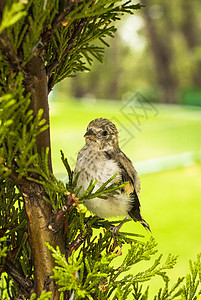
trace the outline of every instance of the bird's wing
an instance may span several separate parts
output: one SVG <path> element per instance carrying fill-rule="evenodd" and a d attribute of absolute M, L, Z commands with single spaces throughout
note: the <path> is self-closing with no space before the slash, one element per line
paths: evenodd
<path fill-rule="evenodd" d="M 120 173 L 122 178 L 122 182 L 124 182 L 128 181 L 129 183 L 124 186 L 123 188 L 126 194 L 130 195 L 131 199 L 133 200 L 132 203 L 132 207 L 130 211 L 128 212 L 131 217 L 132 217 L 134 221 L 140 221 L 145 228 L 149 230 L 150 230 L 149 226 L 142 217 L 140 211 L 140 203 L 139 199 L 140 193 L 140 180 L 136 171 L 130 159 L 120 150 L 121 151 L 115 152 L 106 152 L 107 158 L 114 159 L 118 165 L 120 169 Z"/>
<path fill-rule="evenodd" d="M 106 152 L 107 157 L 110 158 L 114 159 L 117 164 L 118 164 L 122 178 L 122 182 L 129 181 L 129 184 L 125 186 L 125 192 L 128 194 L 130 194 L 134 192 L 134 190 L 135 190 L 139 198 L 140 194 L 140 180 L 138 175 L 130 159 L 120 150 L 121 151 L 115 152 Z"/>

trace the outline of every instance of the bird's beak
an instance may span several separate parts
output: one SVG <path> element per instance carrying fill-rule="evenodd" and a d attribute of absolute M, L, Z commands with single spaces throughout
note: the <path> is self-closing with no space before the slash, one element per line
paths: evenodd
<path fill-rule="evenodd" d="M 89 129 L 84 136 L 86 138 L 87 138 L 91 139 L 96 140 L 96 136 L 92 129 Z"/>

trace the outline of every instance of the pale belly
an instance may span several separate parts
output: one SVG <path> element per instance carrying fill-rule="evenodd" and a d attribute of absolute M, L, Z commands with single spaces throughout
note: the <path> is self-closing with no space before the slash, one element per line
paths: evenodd
<path fill-rule="evenodd" d="M 82 148 L 82 155 L 78 155 L 78 159 L 76 164 L 75 173 L 80 172 L 79 178 L 77 183 L 77 187 L 82 186 L 79 195 L 83 194 L 86 190 L 92 178 L 98 181 L 93 191 L 94 192 L 104 183 L 116 173 L 118 174 L 113 181 L 120 181 L 119 168 L 117 164 L 114 160 L 105 158 L 104 153 L 91 150 L 92 151 L 85 151 Z M 108 199 L 104 199 L 98 198 L 84 200 L 84 203 L 88 210 L 100 217 L 105 218 L 123 216 L 127 216 L 128 212 L 131 208 L 131 202 L 129 196 L 124 193 L 120 193 L 117 195 L 108 195 Z"/>

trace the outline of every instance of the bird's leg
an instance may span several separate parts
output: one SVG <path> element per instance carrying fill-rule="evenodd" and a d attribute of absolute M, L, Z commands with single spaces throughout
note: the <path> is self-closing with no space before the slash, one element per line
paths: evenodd
<path fill-rule="evenodd" d="M 117 234 L 118 236 L 118 233 L 124 223 L 124 221 L 122 222 L 118 225 L 110 228 L 111 231 L 112 229 L 112 236 L 115 242 L 117 241 L 116 236 Z M 124 220 L 127 219 L 126 217 Z"/>
<path fill-rule="evenodd" d="M 113 245 L 110 246 L 110 253 L 112 253 L 118 245 L 118 241 L 116 237 L 117 236 L 119 231 L 124 223 L 125 222 L 121 222 L 119 225 L 110 227 L 109 230 L 112 230 L 112 233 L 113 243 L 114 241 Z"/>
<path fill-rule="evenodd" d="M 114 236 L 118 234 L 119 231 L 124 223 L 125 222 L 121 222 L 120 224 L 111 228 L 112 230 L 113 228 L 113 232 L 112 233 Z"/>

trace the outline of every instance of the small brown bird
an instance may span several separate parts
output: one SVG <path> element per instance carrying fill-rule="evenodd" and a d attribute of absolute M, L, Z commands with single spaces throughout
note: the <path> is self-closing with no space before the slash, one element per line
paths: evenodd
<path fill-rule="evenodd" d="M 92 178 L 98 181 L 94 190 L 95 191 L 104 183 L 116 173 L 118 174 L 112 181 L 129 182 L 119 192 L 118 194 L 107 195 L 108 199 L 95 198 L 86 200 L 84 203 L 87 209 L 99 217 L 104 218 L 123 216 L 125 217 L 130 216 L 135 221 L 139 221 L 146 229 L 150 231 L 150 227 L 146 222 L 141 215 L 139 198 L 140 194 L 140 180 L 136 171 L 132 164 L 131 160 L 120 150 L 118 142 L 118 132 L 116 126 L 110 121 L 107 119 L 99 118 L 90 122 L 87 128 L 87 132 L 84 136 L 87 144 L 81 149 L 78 155 L 74 174 L 80 173 L 77 184 L 77 187 L 82 186 L 80 193 L 81 194 L 86 190 Z"/>

